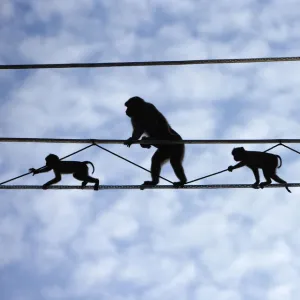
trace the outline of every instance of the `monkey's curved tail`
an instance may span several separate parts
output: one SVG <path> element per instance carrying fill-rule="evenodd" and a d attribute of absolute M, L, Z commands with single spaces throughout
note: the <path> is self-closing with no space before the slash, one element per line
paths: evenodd
<path fill-rule="evenodd" d="M 93 168 L 92 174 L 93 174 L 95 169 L 93 163 L 89 161 L 84 161 L 83 163 L 87 164 L 91 164 Z"/>
<path fill-rule="evenodd" d="M 276 155 L 278 158 L 280 162 L 280 164 L 277 168 L 279 169 L 282 165 L 282 160 L 280 156 L 278 155 Z"/>

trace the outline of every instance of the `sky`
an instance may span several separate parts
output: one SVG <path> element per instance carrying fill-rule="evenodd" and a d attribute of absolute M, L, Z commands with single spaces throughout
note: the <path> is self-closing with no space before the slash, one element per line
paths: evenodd
<path fill-rule="evenodd" d="M 95 192 L 91 190 L 0 190 L 0 295 L 3 300 L 99 300 L 195 300 L 205 299 L 228 300 L 297 300 L 300 293 L 300 211 L 300 189 L 292 188 L 292 195 L 283 188 L 261 190 L 247 189 L 176 190 L 108 190 Z M 299 101 L 300 67 L 298 62 L 274 63 L 83 69 L 13 70 L 0 71 L 0 137 L 128 139 L 131 135 L 130 121 L 125 114 L 125 101 L 132 96 L 139 96 L 152 103 L 166 116 L 172 126 L 185 139 L 250 139 L 299 138 Z M 299 56 L 300 2 L 295 0 L 242 1 L 232 0 L 147 0 L 0 0 L 0 64 L 70 63 L 263 57 L 276 56 Z M 63 157 L 86 145 L 64 144 L 0 143 L 0 182 L 27 172 L 29 168 L 43 167 L 45 157 L 51 152 Z M 231 154 L 232 147 L 243 146 L 249 150 L 263 151 L 273 145 L 241 145 L 187 145 L 184 166 L 189 180 L 222 170 L 235 163 Z M 69 159 L 82 161 L 89 160 L 95 164 L 95 176 L 105 185 L 139 184 L 151 178 L 148 173 L 93 146 Z M 270 152 L 281 155 L 284 164 L 277 174 L 291 183 L 300 181 L 300 156 L 281 146 Z M 102 145 L 148 169 L 155 149 L 144 149 L 139 146 Z M 210 177 L 197 184 L 251 184 L 255 181 L 250 170 L 244 168 Z M 51 172 L 19 179 L 10 184 L 41 185 L 52 178 Z M 173 181 L 177 180 L 169 164 L 163 167 L 161 175 Z M 66 174 L 60 184 L 77 185 L 77 181 Z M 300 151 L 300 145 L 290 145 Z"/>

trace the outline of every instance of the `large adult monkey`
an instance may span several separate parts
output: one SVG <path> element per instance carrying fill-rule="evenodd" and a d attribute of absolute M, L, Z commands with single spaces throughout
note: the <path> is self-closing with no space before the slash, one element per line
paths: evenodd
<path fill-rule="evenodd" d="M 135 96 L 125 102 L 127 116 L 130 117 L 133 129 L 132 135 L 124 144 L 130 147 L 133 140 L 138 140 L 144 133 L 147 137 L 141 138 L 144 140 L 169 140 L 178 141 L 183 139 L 181 137 L 177 132 L 173 130 L 164 116 L 157 109 L 154 105 L 143 100 L 142 98 Z M 183 186 L 187 181 L 182 162 L 184 158 L 185 148 L 185 144 L 167 144 L 163 145 L 157 144 L 153 144 L 157 149 L 152 158 L 151 171 L 152 181 L 145 181 L 142 185 L 157 185 L 159 182 L 159 177 L 161 170 L 161 166 L 168 160 L 170 160 L 171 165 L 176 175 L 180 181 L 172 183 L 176 186 Z M 141 147 L 145 148 L 149 148 L 152 146 L 148 144 L 141 144 Z"/>

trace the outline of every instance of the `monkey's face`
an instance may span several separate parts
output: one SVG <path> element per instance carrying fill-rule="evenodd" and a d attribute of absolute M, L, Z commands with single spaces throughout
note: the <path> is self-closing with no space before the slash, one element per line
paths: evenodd
<path fill-rule="evenodd" d="M 45 159 L 46 161 L 46 165 L 50 167 L 56 165 L 60 161 L 58 156 L 53 154 L 49 154 Z"/>
<path fill-rule="evenodd" d="M 141 113 L 145 104 L 144 100 L 139 97 L 131 97 L 126 103 L 125 101 L 125 106 L 127 107 L 126 111 L 126 115 L 130 117 L 130 118 L 139 116 Z"/>
<path fill-rule="evenodd" d="M 126 115 L 129 117 L 133 117 L 135 115 L 135 111 L 134 110 L 131 106 L 127 106 L 126 111 Z"/>
<path fill-rule="evenodd" d="M 245 153 L 245 149 L 242 147 L 238 147 L 240 148 L 235 148 L 232 150 L 232 154 L 234 158 L 235 161 L 242 161 L 244 159 Z"/>

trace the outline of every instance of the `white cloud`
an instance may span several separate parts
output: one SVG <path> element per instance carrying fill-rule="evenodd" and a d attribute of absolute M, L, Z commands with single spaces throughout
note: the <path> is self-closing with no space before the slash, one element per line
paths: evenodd
<path fill-rule="evenodd" d="M 12 279 L 26 271 L 26 283 L 33 295 L 40 293 L 47 299 L 96 299 L 103 298 L 128 300 L 143 299 L 194 299 L 211 298 L 224 300 L 257 299 L 298 299 L 299 208 L 297 188 L 290 194 L 283 189 L 210 190 L 77 191 L 1 191 L 0 212 L 0 266 L 2 275 Z M 298 88 L 297 63 L 256 64 L 95 69 L 3 71 L 3 99 L 0 105 L 1 136 L 97 138 L 125 139 L 131 135 L 130 123 L 124 112 L 124 103 L 130 96 L 138 95 L 155 104 L 166 116 L 174 128 L 186 139 L 253 138 L 298 138 Z M 9 23 L 1 30 L 4 47 L 0 49 L 0 62 L 5 63 L 41 63 L 192 59 L 297 55 L 299 40 L 297 30 L 299 11 L 296 1 L 262 3 L 254 0 L 229 2 L 188 1 L 175 3 L 171 1 L 70 1 L 28 1 L 23 13 L 10 3 L 1 1 L 2 22 Z M 42 166 L 46 155 L 51 152 L 63 156 L 79 149 L 85 145 L 25 144 L 1 144 L 1 179 L 7 179 L 26 172 L 28 168 Z M 138 184 L 148 179 L 150 175 L 94 147 L 69 159 L 91 160 L 96 166 L 95 176 L 99 177 L 102 184 Z M 187 145 L 184 165 L 189 180 L 225 169 L 234 162 L 230 153 L 234 145 Z M 109 149 L 147 168 L 154 149 L 146 150 L 137 146 L 103 145 Z M 300 175 L 298 155 L 279 147 L 272 152 L 282 155 L 283 165 L 278 174 L 296 183 Z M 253 174 L 247 168 L 226 172 L 199 182 L 199 184 L 228 183 L 254 183 Z M 16 184 L 41 184 L 53 177 L 51 173 L 19 179 Z M 13 280 L 16 284 L 6 288 L 7 299 L 16 299 L 15 290 L 26 291 L 21 284 Z M 162 175 L 173 180 L 175 176 L 168 164 L 163 167 Z M 61 184 L 78 184 L 71 176 L 65 175 Z M 272 145 L 243 145 L 249 149 L 266 149 Z"/>

